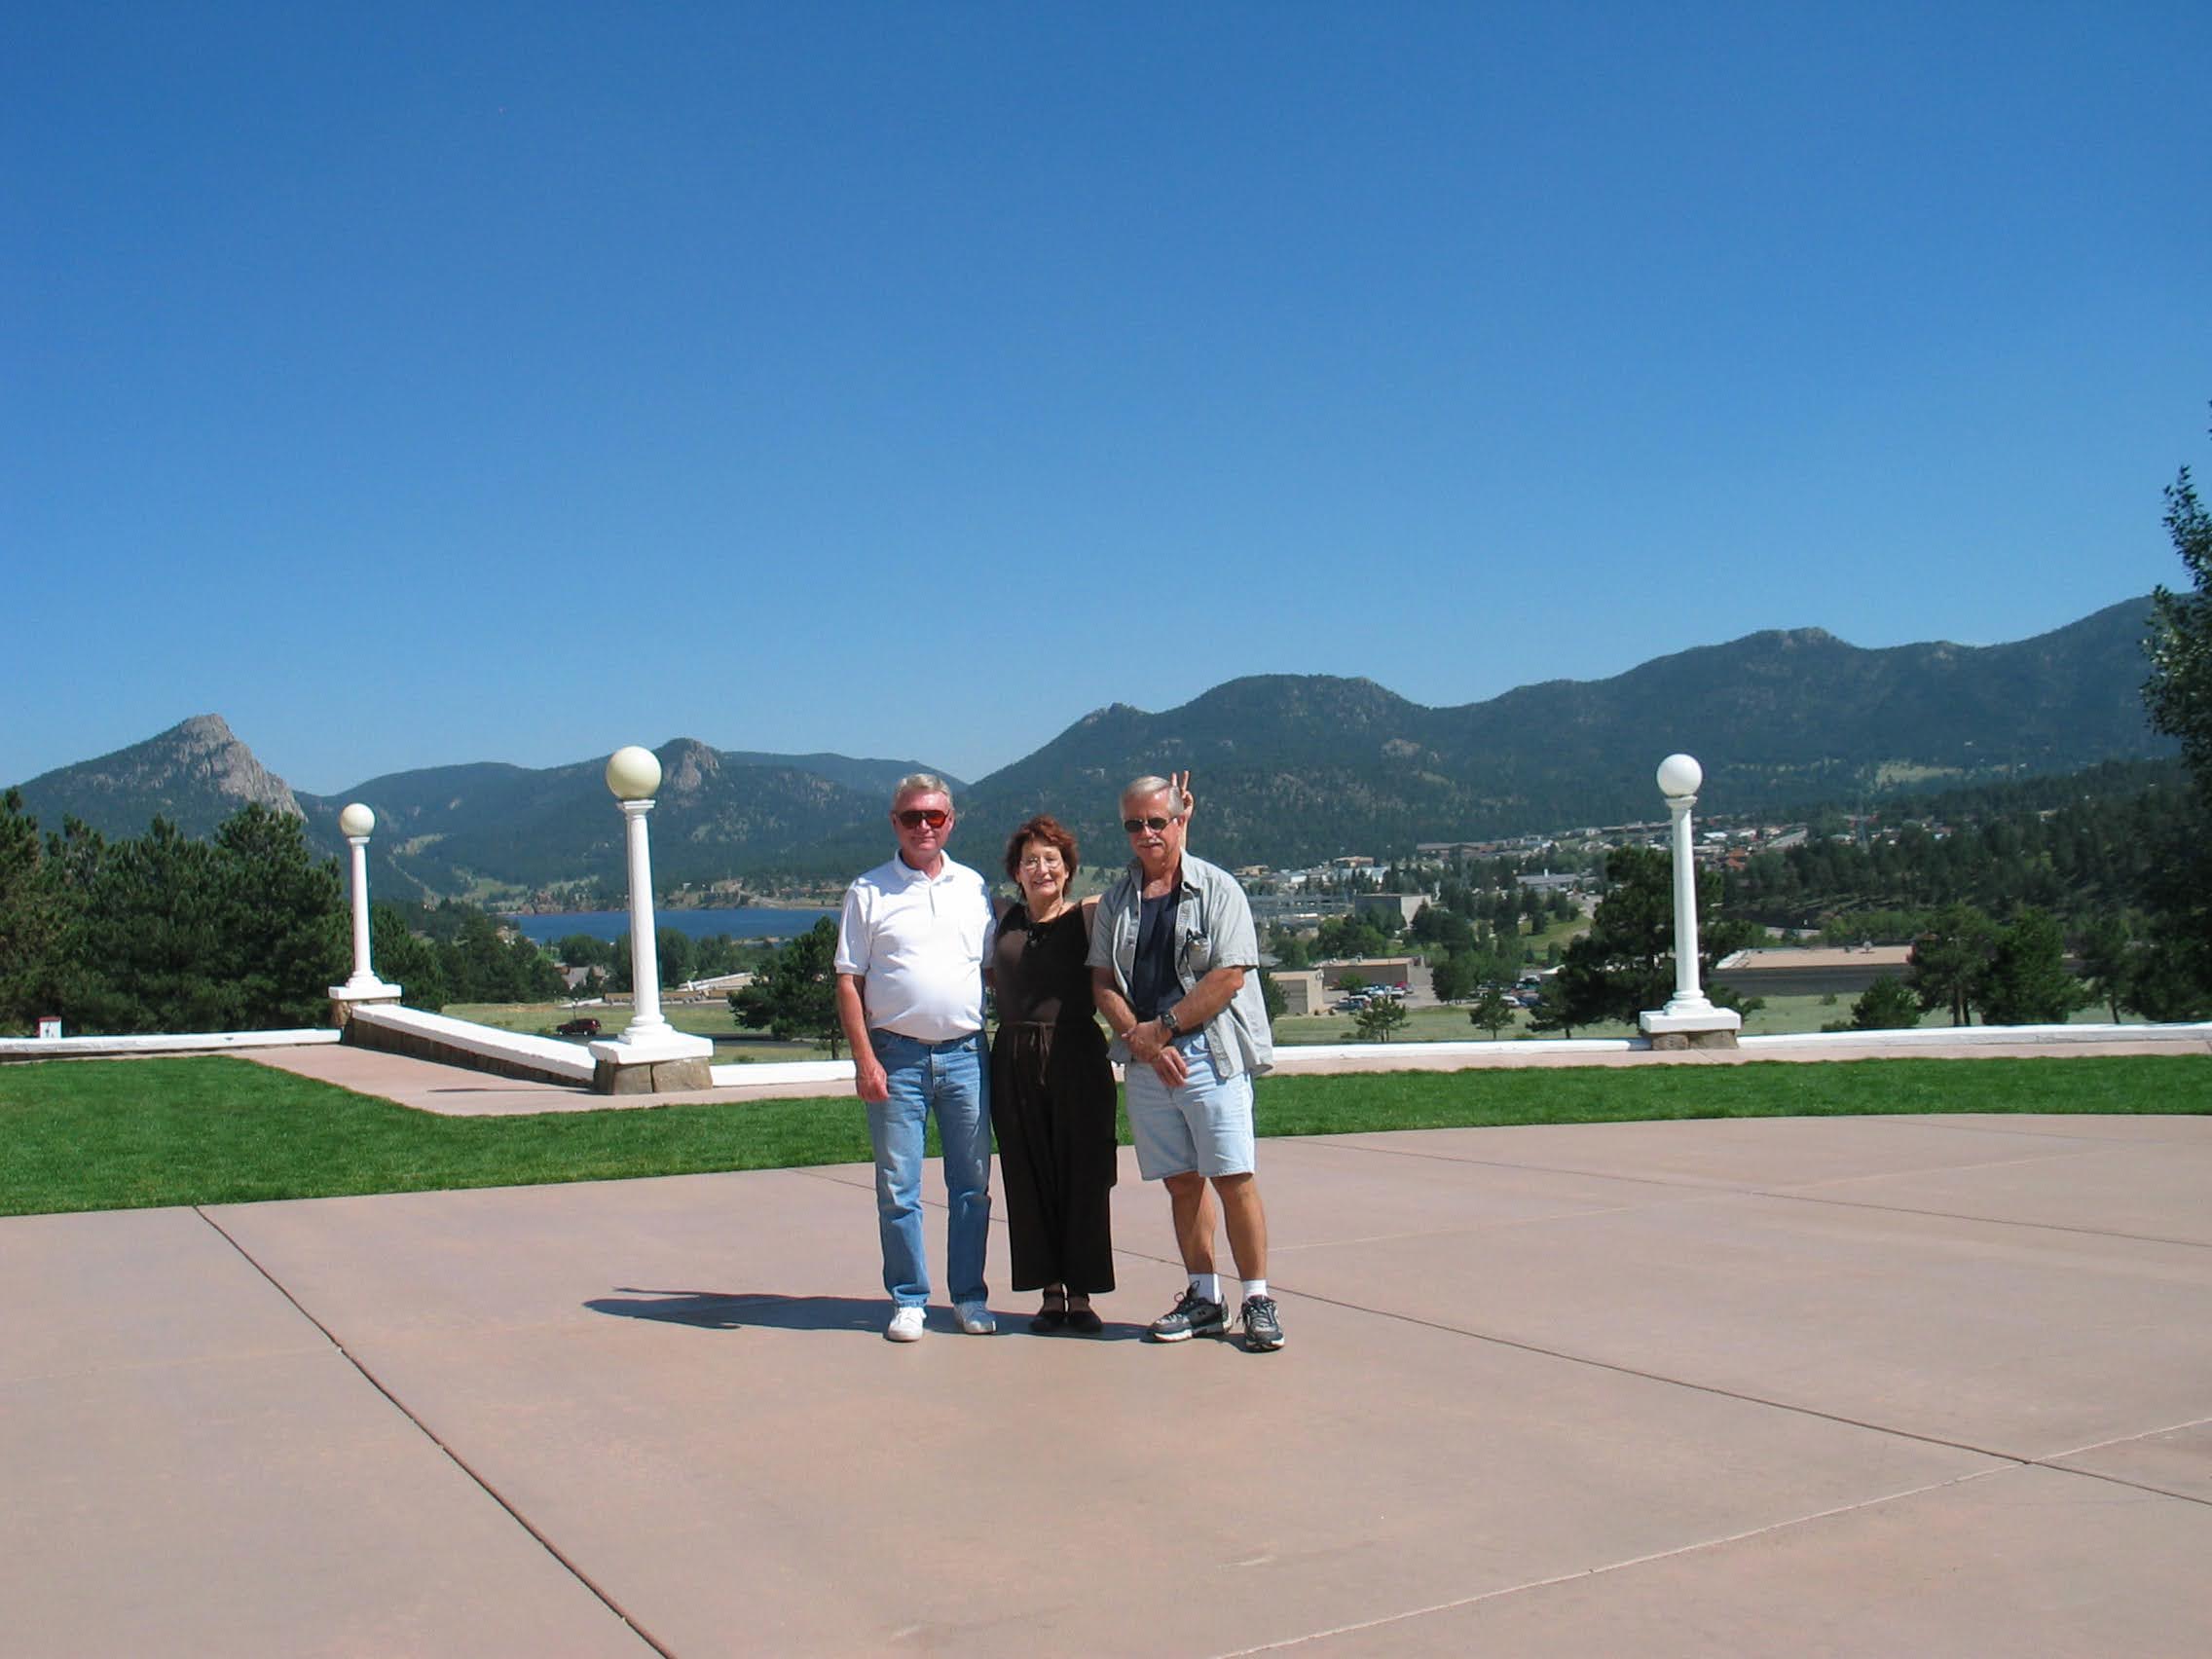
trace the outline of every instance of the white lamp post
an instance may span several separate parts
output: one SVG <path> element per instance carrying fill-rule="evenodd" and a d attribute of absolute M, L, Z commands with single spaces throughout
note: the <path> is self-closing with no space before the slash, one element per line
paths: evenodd
<path fill-rule="evenodd" d="M 589 1045 L 596 1063 L 595 1087 L 606 1092 L 635 1092 L 665 1088 L 703 1088 L 711 1086 L 709 1067 L 713 1047 L 709 1039 L 682 1034 L 669 1025 L 661 1010 L 646 820 L 662 778 L 662 768 L 650 750 L 633 745 L 617 750 L 608 760 L 604 777 L 624 814 L 630 901 L 633 1018 L 621 1037 Z"/>
<path fill-rule="evenodd" d="M 376 822 L 372 809 L 362 802 L 347 804 L 339 816 L 339 826 L 349 844 L 353 955 L 351 976 L 344 985 L 330 987 L 330 995 L 339 1012 L 341 1024 L 350 1006 L 365 1001 L 397 1002 L 402 987 L 382 982 L 374 973 L 371 958 L 371 930 L 365 852 Z"/>
<path fill-rule="evenodd" d="M 625 816 L 630 908 L 634 1015 L 622 1041 L 633 1045 L 671 1030 L 661 1011 L 646 821 L 663 774 L 656 756 L 639 745 L 617 750 L 607 764 L 605 779 Z"/>
<path fill-rule="evenodd" d="M 1742 1018 L 1735 1011 L 1714 1007 L 1701 988 L 1696 908 L 1696 882 L 1690 814 L 1703 780 L 1702 767 L 1694 757 L 1679 753 L 1669 756 L 1658 767 L 1657 783 L 1671 812 L 1675 926 L 1676 990 L 1664 1010 L 1640 1014 L 1640 1027 L 1654 1040 L 1654 1047 L 1733 1046 Z"/>

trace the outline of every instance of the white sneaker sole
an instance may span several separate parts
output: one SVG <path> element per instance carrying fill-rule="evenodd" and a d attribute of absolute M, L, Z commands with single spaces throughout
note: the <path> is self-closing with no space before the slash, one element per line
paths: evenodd
<path fill-rule="evenodd" d="M 1199 1336 L 1221 1336 L 1227 1331 L 1226 1322 L 1194 1327 L 1171 1333 L 1162 1333 L 1156 1330 L 1149 1333 L 1153 1341 L 1163 1343 L 1179 1343 Z"/>

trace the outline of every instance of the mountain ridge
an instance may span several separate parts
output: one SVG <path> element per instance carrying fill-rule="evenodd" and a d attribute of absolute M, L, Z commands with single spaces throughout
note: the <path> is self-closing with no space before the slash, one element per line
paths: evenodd
<path fill-rule="evenodd" d="M 2127 600 L 2032 639 L 1975 647 L 1945 642 L 1860 648 L 1818 627 L 1768 630 L 1651 659 L 1603 681 L 1545 680 L 1460 706 L 1420 706 L 1365 677 L 1267 674 L 1234 678 L 1161 713 L 1118 701 L 1081 715 L 1047 744 L 971 785 L 952 780 L 964 821 L 996 830 L 1049 809 L 1077 830 L 1092 860 L 1122 856 L 1113 795 L 1135 773 L 1195 767 L 1201 806 L 1198 845 L 1221 862 L 1293 864 L 1358 850 L 1383 855 L 1422 840 L 1472 839 L 1655 815 L 1651 769 L 1664 754 L 1686 748 L 1706 765 L 1708 810 L 1753 814 L 1847 798 L 1876 799 L 1902 783 L 2012 777 L 2175 752 L 2149 729 L 2139 699 L 2149 599 Z M 26 806 L 51 829 L 66 811 L 113 833 L 137 833 L 154 810 L 202 834 L 250 797 L 304 818 L 316 844 L 337 851 L 336 813 L 347 800 L 366 800 L 381 820 L 372 847 L 381 893 L 427 895 L 621 881 L 623 837 L 595 758 L 543 769 L 486 761 L 386 774 L 334 796 L 296 793 L 262 765 L 218 717 L 204 716 L 110 755 L 22 784 Z M 848 872 L 885 856 L 884 796 L 918 762 L 726 751 L 682 736 L 658 747 L 665 780 L 652 825 L 655 880 L 667 887 L 733 878 Z M 967 862 L 994 866 L 993 849 L 971 829 L 958 850 Z"/>

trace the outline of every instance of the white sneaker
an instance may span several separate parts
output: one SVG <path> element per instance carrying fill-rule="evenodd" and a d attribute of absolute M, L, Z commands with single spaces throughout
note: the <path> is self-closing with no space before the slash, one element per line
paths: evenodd
<path fill-rule="evenodd" d="M 885 1332 L 886 1340 L 897 1343 L 912 1343 L 920 1340 L 926 1333 L 926 1310 L 922 1306 L 898 1306 Z"/>
<path fill-rule="evenodd" d="M 969 1335 L 989 1335 L 997 1333 L 997 1321 L 985 1303 L 979 1301 L 957 1304 L 956 1310 L 962 1330 Z"/>

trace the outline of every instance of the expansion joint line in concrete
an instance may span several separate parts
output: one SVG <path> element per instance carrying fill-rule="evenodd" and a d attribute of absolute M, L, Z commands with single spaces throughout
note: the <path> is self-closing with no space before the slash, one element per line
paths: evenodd
<path fill-rule="evenodd" d="M 2205 1240 L 1980 1215 L 1963 1211 L 1883 1203 L 1824 1195 L 1810 1188 L 1896 1178 L 1898 1171 L 1880 1171 L 1786 1189 L 1755 1184 L 1716 1185 L 1556 1164 L 1484 1159 L 1347 1142 L 1332 1150 L 1508 1171 L 1524 1171 L 1653 1186 L 1684 1198 L 1741 1197 L 1801 1201 L 1974 1223 L 2194 1248 L 2212 1248 Z M 1996 1160 L 1980 1163 L 1943 1166 L 1943 1173 L 2046 1162 L 2051 1154 L 2027 1158 Z M 1591 1214 L 1622 1213 L 1641 1206 L 1617 1205 L 1598 1210 L 1561 1212 L 1559 1216 L 1532 1217 L 1528 1220 L 1578 1219 Z M 2103 1157 L 2140 1143 L 2083 1150 L 2074 1156 Z M 2196 1142 L 2157 1143 L 2195 1146 Z"/>
<path fill-rule="evenodd" d="M 1953 1210 L 1876 1202 L 1825 1196 L 1801 1190 L 1746 1189 L 1751 1196 L 1878 1212 L 1992 1226 L 2075 1235 L 2136 1243 L 2148 1243 L 2194 1249 L 2212 1249 L 2212 1241 L 2155 1235 L 2144 1235 L 2056 1223 L 1987 1216 Z"/>
<path fill-rule="evenodd" d="M 1504 1598 L 1597 1577 L 1667 1560 L 1671 1560 L 1790 1530 L 1931 1493 L 1985 1480 L 2006 1470 L 1976 1470 L 1945 1480 L 1885 1493 L 1831 1508 L 1633 1557 L 1516 1584 L 1337 1627 L 1305 1633 L 1262 1645 L 1224 1652 L 1214 1659 L 1246 1659 L 1249 1655 L 1285 1650 L 1308 1643 L 1375 1630 Z"/>
<path fill-rule="evenodd" d="M 1762 1536 L 1788 1531 L 1843 1516 L 1985 1480 L 2009 1471 L 2002 1467 L 1969 1471 L 1945 1480 L 1913 1487 L 1666 1549 L 1393 1613 L 1217 1655 L 1215 1659 L 1248 1659 L 1248 1655 L 1287 1650 L 1304 1644 L 1375 1630 L 1500 1599 L 1712 1550 Z M 2157 1496 L 2200 1503 L 2204 1500 L 2040 1458 L 2022 1458 L 1988 1453 L 2014 1467 L 2034 1467 L 2072 1477 L 2126 1487 Z M 2055 1455 L 2063 1458 L 2099 1448 L 2087 1447 Z M 2195 1422 L 2172 1427 L 2194 1427 Z"/>
<path fill-rule="evenodd" d="M 440 1453 L 628 1629 L 662 1659 L 675 1659 L 675 1655 L 635 1618 L 450 1445 L 444 1441 L 360 1360 L 345 1344 L 204 1208 L 194 1205 L 194 1212 L 220 1236 L 313 1326 L 358 1375 L 413 1425 Z"/>
<path fill-rule="evenodd" d="M 1716 1386 L 1492 1334 L 1298 1290 L 1288 1281 L 1271 1280 L 1271 1289 L 1279 1297 L 1292 1297 L 1560 1361 L 1858 1429 L 1884 1436 L 1986 1457 L 2014 1468 L 2037 1467 L 2211 1507 L 2212 1498 L 2196 1497 L 2109 1474 L 2085 1470 L 2048 1460 L 1824 1411 L 1809 1406 Z M 2087 1448 L 2056 1455 L 2069 1457 Z"/>
<path fill-rule="evenodd" d="M 2002 1134 L 2078 1140 L 2098 1138 L 2058 1128 L 2022 1125 L 2004 1122 L 1962 1122 L 1956 1117 L 1938 1113 L 1896 1113 L 1878 1115 L 1884 1124 L 1938 1127 L 1965 1133 Z M 2022 1116 L 2041 1118 L 2066 1117 L 2092 1121 L 2110 1114 L 2136 1117 L 2175 1118 L 2186 1122 L 2204 1114 L 2183 1112 L 2173 1113 L 2132 1114 L 2024 1112 Z M 2201 1146 L 2204 1142 L 2190 1138 L 2134 1137 L 2110 1143 L 2117 1147 L 2146 1145 Z M 2212 1054 L 2212 1045 L 2207 1045 L 2207 1052 Z"/>

